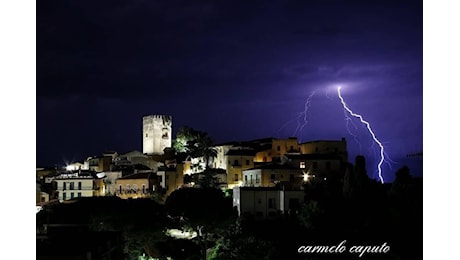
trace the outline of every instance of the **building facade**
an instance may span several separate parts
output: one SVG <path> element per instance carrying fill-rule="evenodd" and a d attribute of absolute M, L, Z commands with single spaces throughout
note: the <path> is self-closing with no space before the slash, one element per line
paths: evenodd
<path fill-rule="evenodd" d="M 301 154 L 329 154 L 338 155 L 341 157 L 342 161 L 347 162 L 348 160 L 347 143 L 345 137 L 340 140 L 321 140 L 315 141 L 305 142 L 299 145 Z"/>
<path fill-rule="evenodd" d="M 137 173 L 122 177 L 117 179 L 115 183 L 116 183 L 116 190 L 115 195 L 119 197 L 124 199 L 133 198 L 142 198 L 149 197 L 155 191 L 158 186 L 156 173 L 152 172 L 140 172 L 142 173 Z"/>
<path fill-rule="evenodd" d="M 168 115 L 149 115 L 143 117 L 143 153 L 148 155 L 157 154 L 163 154 L 166 147 L 171 147 L 172 143 L 172 117 Z"/>
<path fill-rule="evenodd" d="M 98 178 L 91 175 L 80 175 L 77 173 L 69 173 L 65 174 L 62 174 L 54 179 L 57 185 L 56 185 L 58 193 L 58 198 L 60 202 L 67 200 L 79 197 L 84 197 L 103 196 L 105 192 L 103 180 Z"/>
<path fill-rule="evenodd" d="M 233 206 L 237 208 L 239 216 L 244 215 L 251 215 L 257 218 L 264 218 L 277 217 L 282 215 L 298 213 L 302 204 L 304 203 L 304 192 L 300 190 L 280 190 L 276 188 L 258 187 L 233 187 Z"/>
<path fill-rule="evenodd" d="M 278 186 L 291 189 L 301 189 L 303 181 L 303 173 L 301 169 L 293 167 L 289 165 L 285 164 L 276 164 L 266 164 L 262 165 L 249 169 L 243 171 L 243 175 L 242 186 L 251 187 L 273 187 Z"/>

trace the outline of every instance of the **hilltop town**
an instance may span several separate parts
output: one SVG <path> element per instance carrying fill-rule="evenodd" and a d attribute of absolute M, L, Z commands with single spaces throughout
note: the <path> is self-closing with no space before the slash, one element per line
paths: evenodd
<path fill-rule="evenodd" d="M 172 136 L 173 118 L 167 115 L 149 115 L 143 117 L 143 150 L 120 153 L 116 151 L 103 151 L 99 156 L 90 156 L 82 162 L 71 162 L 63 168 L 37 168 L 37 255 L 47 259 L 64 259 L 61 257 L 80 256 L 76 259 L 105 259 L 196 259 L 192 256 L 203 256 L 207 259 L 222 259 L 231 247 L 240 247 L 240 256 L 227 259 L 243 259 L 250 249 L 245 246 L 255 246 L 251 253 L 271 256 L 267 259 L 279 259 L 280 255 L 294 254 L 290 257 L 306 257 L 294 250 L 305 242 L 317 240 L 334 242 L 331 234 L 364 235 L 369 239 L 369 230 L 374 230 L 376 234 L 384 234 L 385 239 L 391 238 L 391 230 L 375 226 L 375 220 L 382 221 L 388 217 L 388 201 L 404 199 L 401 205 L 409 216 L 417 216 L 421 207 L 421 179 L 412 178 L 406 166 L 397 171 L 395 183 L 383 185 L 367 176 L 364 156 L 348 158 L 346 139 L 328 140 L 313 140 L 300 143 L 295 136 L 284 139 L 266 138 L 215 144 L 206 132 L 186 127 L 180 128 L 174 140 Z M 407 227 L 407 218 L 398 216 L 389 223 Z M 235 244 L 237 239 L 249 239 L 248 245 Z M 393 248 L 393 256 L 397 258 L 403 253 Z M 419 224 L 417 220 L 409 230 L 417 230 Z M 342 227 L 340 218 L 350 224 Z M 69 238 L 69 243 L 63 243 L 61 238 Z M 374 207 L 379 202 L 387 207 Z M 394 246 L 396 241 L 384 241 Z M 298 242 L 287 246 L 286 241 Z M 267 231 L 267 224 L 275 225 Z M 74 234 L 71 240 L 67 234 Z M 277 241 L 284 236 L 285 241 Z M 413 208 L 407 208 L 408 202 Z"/>

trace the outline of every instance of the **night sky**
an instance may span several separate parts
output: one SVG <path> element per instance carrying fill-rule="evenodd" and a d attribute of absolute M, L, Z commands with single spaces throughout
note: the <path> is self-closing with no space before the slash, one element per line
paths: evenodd
<path fill-rule="evenodd" d="M 37 111 L 37 166 L 51 166 L 102 154 L 105 150 L 114 150 L 120 153 L 142 149 L 142 116 L 150 114 L 168 114 L 173 116 L 173 133 L 185 125 L 208 132 L 215 142 L 240 141 L 268 137 L 285 138 L 296 135 L 301 142 L 314 140 L 347 138 L 350 162 L 358 154 L 366 155 L 369 176 L 376 178 L 375 167 L 378 161 L 378 150 L 366 128 L 356 119 L 346 122 L 343 109 L 337 95 L 337 86 L 342 86 L 342 96 L 353 111 L 362 115 L 370 124 L 377 137 L 384 145 L 392 167 L 384 166 L 384 178 L 391 180 L 396 170 L 403 165 L 409 165 L 413 175 L 422 176 L 422 160 L 415 158 L 406 158 L 407 153 L 422 152 L 423 38 L 422 1 L 133 1 L 37 1 Z M 313 93 L 307 114 L 303 114 L 307 99 Z M 303 124 L 305 118 L 309 121 L 300 131 L 299 122 Z"/>

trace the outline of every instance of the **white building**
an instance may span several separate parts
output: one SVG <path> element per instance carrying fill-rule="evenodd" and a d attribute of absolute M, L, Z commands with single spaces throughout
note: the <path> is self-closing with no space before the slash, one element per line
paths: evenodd
<path fill-rule="evenodd" d="M 291 214 L 298 211 L 304 202 L 304 191 L 298 190 L 280 190 L 275 188 L 261 187 L 233 187 L 233 206 L 236 206 L 239 215 L 251 215 L 260 218 L 274 217 L 285 214 Z"/>
<path fill-rule="evenodd" d="M 167 115 L 149 115 L 143 117 L 143 154 L 153 155 L 151 154 L 161 155 L 164 153 L 164 149 L 172 146 L 172 117 Z"/>
<path fill-rule="evenodd" d="M 58 198 L 60 202 L 78 197 L 89 197 L 98 196 L 105 193 L 105 191 L 101 181 L 94 177 L 89 175 L 85 176 L 79 176 L 78 173 L 71 173 L 69 174 L 62 174 L 54 179 L 57 184 Z"/>

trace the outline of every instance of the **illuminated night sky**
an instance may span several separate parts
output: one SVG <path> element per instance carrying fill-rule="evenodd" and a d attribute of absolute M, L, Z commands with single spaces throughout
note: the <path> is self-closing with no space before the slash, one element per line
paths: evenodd
<path fill-rule="evenodd" d="M 348 126 L 352 134 L 348 133 L 344 110 L 337 95 L 336 88 L 342 86 L 341 93 L 350 108 L 364 117 L 385 147 L 385 152 L 393 161 L 393 169 L 383 164 L 384 177 L 391 180 L 395 171 L 404 164 L 408 164 L 414 175 L 422 176 L 421 159 L 405 157 L 407 153 L 422 152 L 423 34 L 422 1 L 298 1 L 105 1 L 37 1 L 37 165 L 50 166 L 101 154 L 107 149 L 122 152 L 142 149 L 142 116 L 149 114 L 172 114 L 174 132 L 185 125 L 208 132 L 216 142 L 239 141 L 268 137 L 286 138 L 295 134 L 301 141 L 347 138 L 351 162 L 358 153 L 366 156 L 369 176 L 376 178 L 375 168 L 379 159 L 379 148 L 373 142 L 365 127 L 355 117 Z M 300 128 L 298 121 L 303 122 L 305 117 L 309 122 Z"/>

